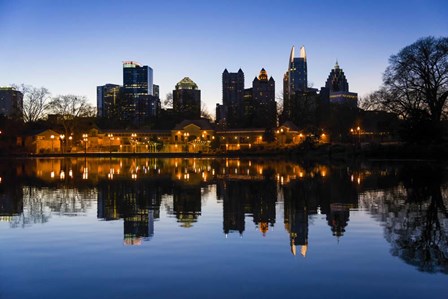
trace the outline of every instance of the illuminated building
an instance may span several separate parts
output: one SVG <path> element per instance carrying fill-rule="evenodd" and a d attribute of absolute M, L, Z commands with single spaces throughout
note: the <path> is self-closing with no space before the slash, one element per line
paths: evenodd
<path fill-rule="evenodd" d="M 301 197 L 297 197 L 297 188 L 300 188 L 298 184 L 293 183 L 284 189 L 285 200 L 284 209 L 284 220 L 285 228 L 288 232 L 290 236 L 290 247 L 292 255 L 296 255 L 297 251 L 297 246 L 300 246 L 300 253 L 305 257 L 308 247 L 308 216 L 309 212 L 308 207 L 308 202 Z"/>
<path fill-rule="evenodd" d="M 147 66 L 142 66 L 138 63 L 133 61 L 123 61 L 123 83 L 124 93 L 131 94 L 135 97 L 142 95 L 153 95 L 153 71 L 151 67 Z"/>
<path fill-rule="evenodd" d="M 311 88 L 308 87 L 307 74 L 307 58 L 304 46 L 301 47 L 299 57 L 295 57 L 295 49 L 293 45 L 290 54 L 288 64 L 288 68 L 283 79 L 283 111 L 280 120 L 281 123 L 288 121 L 292 121 L 298 126 L 303 118 L 303 114 L 316 109 L 319 97 L 317 95 L 317 89 Z"/>
<path fill-rule="evenodd" d="M 303 45 L 300 49 L 300 53 L 299 57 L 295 57 L 295 50 L 294 45 L 291 50 L 287 73 L 286 71 L 285 76 L 287 83 L 287 87 L 285 91 L 289 96 L 293 95 L 297 92 L 303 92 L 308 90 L 307 82 L 307 64 L 306 51 Z"/>
<path fill-rule="evenodd" d="M 23 112 L 23 94 L 19 91 L 12 87 L 0 87 L 0 115 L 4 115 L 4 116 L 12 118 L 21 119 Z"/>
<path fill-rule="evenodd" d="M 184 119 L 200 119 L 201 110 L 201 92 L 198 88 L 197 84 L 190 79 L 189 77 L 185 77 L 180 81 L 176 84 L 175 90 L 173 92 L 173 108 L 176 113 Z"/>
<path fill-rule="evenodd" d="M 151 67 L 147 66 L 143 66 L 136 62 L 132 61 L 123 61 L 123 101 L 121 104 L 121 114 L 125 121 L 140 125 L 147 121 L 151 118 L 150 109 L 152 103 L 157 102 L 157 98 L 153 98 L 153 71 Z"/>
<path fill-rule="evenodd" d="M 119 106 L 121 86 L 114 84 L 108 84 L 97 87 L 97 116 L 103 118 L 113 118 L 118 116 L 119 112 L 118 110 Z"/>
<path fill-rule="evenodd" d="M 334 69 L 332 69 L 328 78 L 325 85 L 325 88 L 327 91 L 330 103 L 350 105 L 349 106 L 357 107 L 357 103 L 358 97 L 357 93 L 349 92 L 349 85 L 347 80 L 343 71 L 339 66 L 338 62 L 336 62 Z"/>

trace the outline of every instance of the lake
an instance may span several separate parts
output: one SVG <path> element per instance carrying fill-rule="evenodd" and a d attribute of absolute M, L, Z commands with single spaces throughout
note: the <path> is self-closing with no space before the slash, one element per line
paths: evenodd
<path fill-rule="evenodd" d="M 276 159 L 122 158 L 81 158 L 0 159 L 0 298 L 281 298 L 294 297 L 317 298 L 442 298 L 448 296 L 448 168 L 440 163 L 420 162 L 380 162 L 356 161 L 349 163 L 296 162 Z"/>

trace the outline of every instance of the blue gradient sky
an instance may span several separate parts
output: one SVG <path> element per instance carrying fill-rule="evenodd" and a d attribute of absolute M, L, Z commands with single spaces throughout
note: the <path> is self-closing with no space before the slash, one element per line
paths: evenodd
<path fill-rule="evenodd" d="M 291 45 L 305 45 L 307 51 L 309 80 L 316 88 L 323 85 L 337 58 L 345 72 L 352 90 L 362 96 L 378 88 L 390 55 L 423 36 L 448 36 L 448 0 L 434 1 L 363 1 L 345 0 L 323 1 L 302 0 L 288 1 L 209 1 L 48 1 L 8 1 L 0 0 L 0 86 L 23 83 L 47 87 L 54 95 L 70 93 L 87 96 L 92 104 L 96 104 L 96 86 L 111 83 L 122 84 L 122 60 L 134 60 L 154 68 L 154 83 L 159 84 L 162 98 L 185 76 L 191 77 L 202 89 L 202 99 L 213 114 L 216 102 L 221 102 L 221 74 L 226 67 L 230 72 L 242 68 L 246 77 L 246 87 L 251 87 L 253 79 L 263 66 L 276 81 L 276 92 L 281 93 L 283 75 L 286 69 Z"/>

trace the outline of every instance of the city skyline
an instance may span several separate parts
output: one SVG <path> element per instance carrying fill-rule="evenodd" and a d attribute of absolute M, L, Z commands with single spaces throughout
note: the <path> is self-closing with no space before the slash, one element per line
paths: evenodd
<path fill-rule="evenodd" d="M 4 41 L 0 47 L 0 63 L 7 72 L 0 73 L 0 86 L 23 83 L 46 87 L 54 94 L 74 94 L 87 97 L 90 103 L 96 107 L 96 86 L 121 82 L 122 61 L 135 60 L 154 69 L 154 82 L 160 86 L 160 99 L 164 99 L 166 93 L 171 92 L 178 81 L 187 76 L 197 83 L 202 92 L 202 100 L 213 114 L 215 105 L 222 102 L 221 74 L 224 69 L 234 70 L 243 69 L 248 79 L 257 76 L 261 68 L 265 68 L 276 81 L 276 93 L 280 94 L 282 90 L 282 79 L 286 66 L 286 59 L 293 44 L 298 50 L 303 44 L 307 50 L 308 80 L 316 89 L 324 85 L 329 73 L 337 60 L 350 82 L 350 89 L 358 93 L 361 97 L 378 88 L 390 56 L 417 39 L 428 35 L 441 36 L 447 34 L 448 22 L 444 17 L 448 9 L 448 4 L 443 1 L 395 1 L 388 4 L 348 2 L 341 3 L 284 2 L 284 5 L 275 5 L 264 1 L 237 3 L 208 3 L 200 1 L 192 3 L 145 3 L 133 0 L 132 6 L 120 1 L 106 2 L 98 1 L 93 4 L 17 1 L 12 2 L 0 1 L 0 31 Z M 141 11 L 149 12 L 136 18 Z"/>

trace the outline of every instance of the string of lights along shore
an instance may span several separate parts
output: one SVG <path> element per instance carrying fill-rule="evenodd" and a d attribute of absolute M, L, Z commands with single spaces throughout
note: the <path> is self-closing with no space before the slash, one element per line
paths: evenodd
<path fill-rule="evenodd" d="M 252 86 L 246 89 L 244 72 L 240 69 L 236 72 L 229 72 L 226 68 L 222 74 L 222 103 L 216 103 L 216 114 L 215 127 L 221 129 L 272 129 L 285 123 L 296 126 L 306 126 L 310 113 L 314 117 L 320 118 L 329 104 L 336 104 L 356 109 L 358 101 L 358 94 L 349 91 L 349 85 L 342 69 L 337 60 L 324 85 L 319 90 L 308 85 L 307 57 L 305 47 L 300 47 L 298 57 L 295 56 L 295 46 L 291 50 L 286 71 L 283 78 L 283 90 L 282 99 L 276 98 L 275 81 L 273 77 L 269 77 L 268 70 L 261 68 L 260 72 L 252 81 Z M 208 116 L 201 108 L 201 92 L 197 84 L 189 77 L 185 77 L 177 83 L 172 93 L 167 96 L 162 105 L 159 92 L 159 86 L 153 83 L 153 68 L 134 61 L 123 61 L 123 85 L 109 83 L 97 87 L 97 116 L 106 123 L 118 123 L 125 127 L 129 125 L 139 127 L 150 125 L 155 128 L 164 129 L 171 129 L 178 123 L 184 120 L 199 120 Z"/>

